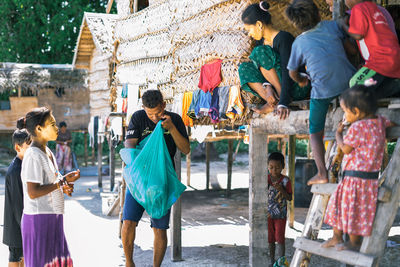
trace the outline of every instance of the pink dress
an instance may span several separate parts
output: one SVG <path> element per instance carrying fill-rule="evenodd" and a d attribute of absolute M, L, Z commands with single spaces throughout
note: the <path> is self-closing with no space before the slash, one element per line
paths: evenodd
<path fill-rule="evenodd" d="M 366 179 L 355 177 L 345 176 L 329 200 L 324 222 L 339 230 L 352 235 L 369 236 L 371 232 L 376 210 L 377 197 L 378 193 L 378 179 Z M 344 137 L 344 144 L 354 147 L 351 153 L 345 155 L 343 159 L 342 166 L 343 170 L 349 170 L 369 172 L 375 172 L 380 170 L 384 153 L 386 129 L 389 125 L 390 121 L 383 117 L 379 116 L 374 119 L 366 119 L 354 122 L 350 127 L 347 133 Z"/>

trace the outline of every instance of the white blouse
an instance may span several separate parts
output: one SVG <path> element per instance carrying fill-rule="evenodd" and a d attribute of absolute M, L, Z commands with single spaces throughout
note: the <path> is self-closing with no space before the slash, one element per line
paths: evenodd
<path fill-rule="evenodd" d="M 22 163 L 21 178 L 23 183 L 24 201 L 24 214 L 34 215 L 37 214 L 64 214 L 64 197 L 62 189 L 57 189 L 46 195 L 33 199 L 30 198 L 27 190 L 27 182 L 38 183 L 41 185 L 52 184 L 58 179 L 59 175 L 57 164 L 54 156 L 50 149 L 46 147 L 47 153 L 52 155 L 53 163 L 50 159 L 42 150 L 36 147 L 31 147 L 26 150 Z"/>

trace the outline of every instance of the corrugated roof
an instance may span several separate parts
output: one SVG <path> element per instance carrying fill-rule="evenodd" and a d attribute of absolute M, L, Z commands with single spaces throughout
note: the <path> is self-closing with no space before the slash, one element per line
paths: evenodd
<path fill-rule="evenodd" d="M 10 63 L 0 63 L 0 92 L 6 90 L 15 89 L 19 87 L 40 88 L 51 86 L 53 87 L 57 87 L 72 88 L 70 87 L 82 88 L 87 86 L 86 75 L 87 72 L 82 70 L 74 70 L 70 64 L 32 64 Z"/>

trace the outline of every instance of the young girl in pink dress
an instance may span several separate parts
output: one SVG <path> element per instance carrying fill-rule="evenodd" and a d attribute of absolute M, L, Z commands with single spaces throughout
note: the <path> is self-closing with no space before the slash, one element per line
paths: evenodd
<path fill-rule="evenodd" d="M 367 87 L 363 85 L 357 85 L 345 91 L 341 96 L 340 104 L 345 114 L 345 120 L 352 124 L 343 138 L 343 124 L 340 123 L 336 133 L 337 144 L 342 150 L 345 155 L 342 164 L 342 168 L 344 171 L 344 178 L 330 198 L 324 222 L 333 227 L 333 237 L 321 245 L 324 247 L 331 247 L 335 246 L 339 250 L 347 249 L 358 250 L 361 242 L 361 236 L 369 236 L 371 232 L 376 210 L 377 197 L 378 193 L 378 179 L 384 153 L 386 128 L 395 125 L 387 119 L 375 114 L 377 107 L 376 97 L 372 91 Z M 347 233 L 350 238 L 350 242 L 344 243 L 342 237 L 343 233 Z"/>

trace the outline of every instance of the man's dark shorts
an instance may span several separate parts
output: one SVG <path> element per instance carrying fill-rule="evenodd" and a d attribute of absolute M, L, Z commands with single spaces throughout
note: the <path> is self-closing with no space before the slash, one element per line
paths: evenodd
<path fill-rule="evenodd" d="M 21 248 L 13 247 L 9 247 L 9 262 L 20 262 L 22 260 L 23 254 L 23 249 Z"/>
<path fill-rule="evenodd" d="M 123 211 L 123 221 L 128 220 L 133 221 L 138 223 L 140 220 L 142 216 L 145 209 L 133 198 L 127 187 L 126 192 L 125 201 Z M 157 229 L 165 230 L 169 228 L 170 214 L 170 209 L 169 209 L 166 215 L 159 219 L 155 219 L 151 218 L 151 225 L 150 225 L 153 229 L 153 227 Z"/>

